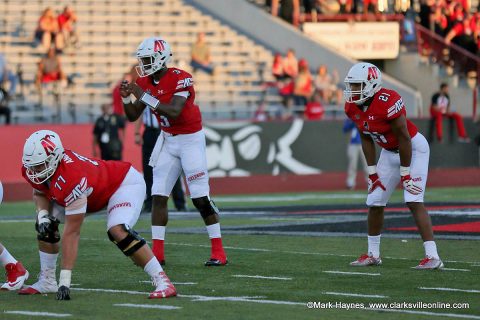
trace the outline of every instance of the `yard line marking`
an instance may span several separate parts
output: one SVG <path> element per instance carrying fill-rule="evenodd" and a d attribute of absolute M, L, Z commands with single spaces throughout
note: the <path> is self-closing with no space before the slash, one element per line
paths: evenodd
<path fill-rule="evenodd" d="M 372 273 L 356 272 L 352 272 L 334 271 L 323 271 L 324 273 L 339 274 L 357 275 L 362 275 L 375 276 L 379 276 L 382 274 L 378 273 Z"/>
<path fill-rule="evenodd" d="M 155 309 L 174 310 L 178 309 L 182 309 L 182 307 L 172 306 L 164 305 L 160 305 L 140 304 L 136 304 L 126 303 L 124 304 L 113 304 L 113 306 L 124 307 L 138 308 Z"/>
<path fill-rule="evenodd" d="M 24 311 L 4 311 L 4 313 L 9 314 L 13 314 L 24 315 L 33 316 L 52 317 L 60 317 L 58 318 L 65 317 L 69 317 L 73 315 L 71 314 L 63 314 L 46 312 L 42 312 Z"/>
<path fill-rule="evenodd" d="M 223 297 L 196 295 L 187 295 L 179 294 L 178 297 L 183 298 L 189 298 L 193 301 L 223 301 L 244 302 L 248 302 L 264 304 L 289 305 L 297 305 L 304 306 L 307 304 L 303 302 L 284 301 L 278 300 L 270 300 L 262 299 L 266 296 L 235 296 Z M 72 290 L 81 291 L 99 292 L 112 293 L 123 293 L 137 295 L 148 295 L 150 292 L 146 292 L 123 290 L 104 289 L 84 288 L 72 288 Z"/>
<path fill-rule="evenodd" d="M 465 272 L 469 272 L 472 270 L 466 269 L 450 268 L 443 268 L 440 270 L 453 271 L 460 271 Z"/>
<path fill-rule="evenodd" d="M 418 289 L 424 290 L 428 290 L 447 291 L 454 291 L 459 292 L 476 293 L 480 293 L 480 290 L 466 289 L 447 288 L 439 287 L 419 287 Z"/>
<path fill-rule="evenodd" d="M 262 196 L 238 197 L 232 197 L 224 196 L 226 197 L 217 196 L 215 199 L 216 202 L 267 202 L 290 201 L 297 201 L 313 199 L 350 199 L 354 198 L 357 199 L 361 199 L 365 198 L 365 194 L 356 193 L 352 194 L 344 193 L 332 193 L 334 194 L 322 195 L 313 195 L 315 194 L 308 195 L 284 196 L 286 195 L 278 196 Z"/>
<path fill-rule="evenodd" d="M 388 298 L 388 296 L 378 295 L 370 295 L 351 293 L 333 292 L 323 292 L 323 294 L 332 295 L 346 296 L 357 297 L 376 298 Z"/>
<path fill-rule="evenodd" d="M 173 284 L 178 285 L 196 285 L 199 283 L 193 282 L 172 282 Z M 144 281 L 138 281 L 141 283 L 150 283 L 151 285 L 152 281 L 142 280 Z"/>
<path fill-rule="evenodd" d="M 343 254 L 326 253 L 320 252 L 312 252 L 292 251 L 288 251 L 276 250 L 260 248 L 248 248 L 229 246 L 223 246 L 227 249 L 240 250 L 250 251 L 267 252 L 271 252 L 289 254 L 315 255 L 325 256 L 346 257 L 358 257 L 357 255 Z M 166 245 L 191 246 L 189 247 L 201 247 L 210 248 L 210 245 L 206 245 L 186 243 L 178 243 L 174 242 L 172 243 L 166 243 Z M 480 263 L 477 261 L 466 261 L 448 260 L 444 260 L 444 262 L 455 263 L 476 264 Z M 397 260 L 403 260 L 416 261 L 416 259 L 403 258 L 399 257 L 391 257 L 387 256 L 386 259 Z"/>
<path fill-rule="evenodd" d="M 24 219 L 26 220 L 10 219 L 12 220 L 0 220 L 0 223 L 21 223 L 26 222 L 31 223 L 35 221 L 33 220 L 28 220 Z"/>
<path fill-rule="evenodd" d="M 366 308 L 362 310 L 372 311 L 393 312 L 403 313 L 414 314 L 425 315 L 443 317 L 459 318 L 470 319 L 480 319 L 480 316 L 462 314 L 444 313 L 439 313 L 423 311 L 418 311 L 399 309 L 382 309 Z"/>
<path fill-rule="evenodd" d="M 288 277 L 272 277 L 256 275 L 232 275 L 232 277 L 243 278 L 252 278 L 263 279 L 280 280 L 292 280 L 292 278 Z"/>

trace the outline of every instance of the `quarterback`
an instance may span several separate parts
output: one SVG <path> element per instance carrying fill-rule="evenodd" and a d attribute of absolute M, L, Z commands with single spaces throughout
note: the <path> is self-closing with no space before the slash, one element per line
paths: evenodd
<path fill-rule="evenodd" d="M 87 213 L 94 213 L 106 207 L 107 213 L 107 236 L 125 255 L 129 257 L 151 277 L 156 288 L 148 298 L 164 298 L 176 295 L 176 290 L 143 238 L 132 229 L 139 218 L 145 194 L 145 185 L 142 175 L 132 167 L 130 163 L 119 161 L 106 161 L 87 158 L 71 150 L 64 149 L 60 138 L 54 131 L 41 130 L 32 134 L 25 142 L 22 160 L 22 174 L 33 188 L 34 200 L 37 212 L 36 228 L 40 259 L 40 273 L 38 282 L 18 292 L 25 295 L 55 293 L 58 300 L 70 300 L 70 289 L 72 272 L 77 256 L 81 225 Z M 58 286 L 56 279 L 56 263 L 59 251 L 60 237 L 58 227 L 61 222 L 65 223 L 63 232 L 61 268 Z"/>
<path fill-rule="evenodd" d="M 209 195 L 209 179 L 207 167 L 205 134 L 202 128 L 202 120 L 199 108 L 195 103 L 195 93 L 192 76 L 188 73 L 180 69 L 167 67 L 167 63 L 172 55 L 169 44 L 163 39 L 159 37 L 146 38 L 138 47 L 136 54 L 139 64 L 136 69 L 140 77 L 133 83 L 123 82 L 120 89 L 126 115 L 130 122 L 139 118 L 145 108 L 151 108 L 161 126 L 162 131 L 153 150 L 149 165 L 153 167 L 153 176 L 152 197 L 153 201 L 152 218 L 152 228 L 153 252 L 159 261 L 165 263 L 164 248 L 165 231 L 168 220 L 167 201 L 174 185 L 183 170 L 184 172 L 192 201 L 204 221 L 211 243 L 211 252 L 210 259 L 205 262 L 205 266 L 221 266 L 227 264 L 227 258 L 223 248 L 219 218 L 219 212 Z M 135 96 L 136 100 L 132 101 L 131 94 Z"/>
<path fill-rule="evenodd" d="M 369 208 L 368 217 L 368 251 L 350 264 L 354 266 L 373 266 L 382 264 L 380 256 L 380 240 L 384 217 L 384 209 L 393 191 L 401 181 L 404 191 L 404 200 L 413 216 L 422 238 L 425 251 L 425 258 L 414 268 L 419 269 L 435 269 L 442 268 L 443 264 L 437 252 L 437 248 L 433 236 L 431 220 L 424 206 L 424 194 L 428 174 L 429 152 L 429 146 L 423 135 L 419 133 L 415 125 L 406 118 L 406 111 L 402 98 L 396 91 L 382 88 L 382 76 L 380 70 L 373 64 L 360 62 L 354 65 L 349 71 L 345 79 L 345 114 L 356 124 L 361 136 L 362 147 L 368 166 L 369 182 L 367 199 L 366 203 Z M 374 142 L 382 148 L 378 162 L 376 164 L 376 152 Z"/>

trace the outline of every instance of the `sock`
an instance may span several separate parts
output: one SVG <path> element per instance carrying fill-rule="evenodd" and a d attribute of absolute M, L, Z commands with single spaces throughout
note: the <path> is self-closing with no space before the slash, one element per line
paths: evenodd
<path fill-rule="evenodd" d="M 46 252 L 39 251 L 40 259 L 41 270 L 44 271 L 48 269 L 53 270 L 53 274 L 55 274 L 57 258 L 58 257 L 58 253 L 54 254 L 44 253 Z"/>
<path fill-rule="evenodd" d="M 220 224 L 216 223 L 211 225 L 206 226 L 207 231 L 211 242 L 211 259 L 217 259 L 223 262 L 227 261 L 226 260 L 226 255 L 224 251 L 222 242 Z"/>
<path fill-rule="evenodd" d="M 160 262 L 165 260 L 164 255 L 164 240 L 165 236 L 166 226 L 152 226 L 152 250 L 154 254 L 158 261 L 160 261 Z"/>
<path fill-rule="evenodd" d="M 163 272 L 163 269 L 160 264 L 158 260 L 154 257 L 144 266 L 144 271 L 151 277 L 153 277 L 157 275 L 161 272 Z"/>
<path fill-rule="evenodd" d="M 425 241 L 423 244 L 425 251 L 425 255 L 436 259 L 440 259 L 438 254 L 436 245 L 435 241 Z"/>
<path fill-rule="evenodd" d="M 0 263 L 4 266 L 8 265 L 6 264 L 15 263 L 13 264 L 17 263 L 17 260 L 10 254 L 6 248 L 5 247 L 3 251 L 0 255 Z"/>
<path fill-rule="evenodd" d="M 221 236 L 220 223 L 214 223 L 216 224 L 208 225 L 206 227 L 207 231 L 210 239 L 217 238 L 221 238 Z"/>
<path fill-rule="evenodd" d="M 371 254 L 374 258 L 378 258 L 380 255 L 380 241 L 381 235 L 376 235 L 378 236 L 368 236 L 368 254 Z"/>

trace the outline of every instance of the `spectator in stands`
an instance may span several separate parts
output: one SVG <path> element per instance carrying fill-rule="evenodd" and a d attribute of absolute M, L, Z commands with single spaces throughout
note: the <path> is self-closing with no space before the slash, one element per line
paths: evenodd
<path fill-rule="evenodd" d="M 308 62 L 304 59 L 299 60 L 299 72 L 297 76 L 294 80 L 294 90 L 293 94 L 294 104 L 297 106 L 305 106 L 310 99 L 312 95 L 313 91 L 312 80 L 312 76 L 309 69 Z"/>
<path fill-rule="evenodd" d="M 309 21 L 314 22 L 318 22 L 317 15 L 321 13 L 319 2 L 318 0 L 303 0 L 304 13 L 308 15 L 310 15 L 310 17 Z M 308 19 L 304 19 L 305 22 Z"/>
<path fill-rule="evenodd" d="M 343 132 L 348 135 L 348 140 L 347 153 L 348 163 L 346 185 L 347 189 L 351 190 L 355 188 L 357 173 L 358 161 L 359 157 L 365 174 L 365 179 L 368 180 L 367 164 L 366 159 L 362 151 L 361 138 L 358 130 L 354 122 L 347 118 L 344 123 L 343 128 Z"/>
<path fill-rule="evenodd" d="M 125 122 L 123 117 L 113 114 L 112 106 L 109 104 L 103 104 L 101 107 L 102 111 L 102 115 L 96 120 L 93 132 L 93 157 L 97 157 L 98 153 L 98 149 L 100 149 L 101 159 L 104 160 L 121 160 L 122 156 L 123 144 L 125 136 Z"/>
<path fill-rule="evenodd" d="M 9 99 L 14 97 L 16 92 L 17 78 L 15 74 L 10 70 L 8 66 L 7 61 L 3 53 L 0 53 L 0 88 L 2 88 L 8 92 L 8 97 Z M 7 83 L 9 83 L 8 90 L 7 89 Z"/>
<path fill-rule="evenodd" d="M 304 112 L 304 119 L 307 120 L 322 120 L 325 112 L 325 110 L 321 102 L 321 94 L 317 91 L 315 91 L 310 101 L 306 104 Z"/>
<path fill-rule="evenodd" d="M 431 101 L 430 111 L 431 115 L 432 123 L 434 122 L 436 129 L 437 137 L 438 141 L 442 142 L 443 136 L 443 117 L 445 117 L 455 121 L 457 126 L 458 141 L 464 143 L 469 143 L 470 141 L 465 129 L 463 121 L 462 116 L 456 112 L 452 111 L 448 85 L 449 84 L 443 83 L 440 86 L 440 91 L 433 94 Z M 432 141 L 432 137 L 429 137 Z"/>
<path fill-rule="evenodd" d="M 295 55 L 295 51 L 292 49 L 288 49 L 286 56 L 283 60 L 283 69 L 285 77 L 294 78 L 297 76 L 298 72 L 298 61 Z"/>
<path fill-rule="evenodd" d="M 339 4 L 339 12 L 342 14 L 349 14 L 353 13 L 354 6 L 355 0 L 338 0 Z"/>
<path fill-rule="evenodd" d="M 211 75 L 214 74 L 214 66 L 211 61 L 210 49 L 209 45 L 205 41 L 205 33 L 200 31 L 197 35 L 197 41 L 192 45 L 191 50 L 191 67 L 193 68 L 193 72 L 196 72 L 197 68 Z"/>
<path fill-rule="evenodd" d="M 477 24 L 474 17 L 468 13 L 465 18 L 462 22 L 458 22 L 448 33 L 445 39 L 446 43 L 449 44 L 452 42 L 462 47 L 471 53 L 476 54 L 478 50 L 477 44 L 477 40 L 475 37 L 477 27 L 476 26 Z"/>
<path fill-rule="evenodd" d="M 444 10 L 441 6 L 437 6 L 432 10 L 434 10 L 431 18 L 432 19 L 433 27 L 433 31 L 437 34 L 442 37 L 446 36 L 449 24 L 448 18 L 447 17 L 444 12 Z"/>
<path fill-rule="evenodd" d="M 66 46 L 76 46 L 78 43 L 78 35 L 76 31 L 77 16 L 73 9 L 69 6 L 65 6 L 63 11 L 58 17 L 58 22 L 59 28 L 64 40 Z"/>
<path fill-rule="evenodd" d="M 271 12 L 273 16 L 278 16 L 284 20 L 294 25 L 295 26 L 299 26 L 300 8 L 300 0 L 272 0 L 272 7 L 271 5 L 272 10 Z"/>
<path fill-rule="evenodd" d="M 36 42 L 41 42 L 44 50 L 48 51 L 51 46 L 52 42 L 55 44 L 55 48 L 60 51 L 63 49 L 63 37 L 61 33 L 57 18 L 53 10 L 49 7 L 44 10 L 44 11 L 39 19 L 37 28 L 35 32 L 35 38 Z"/>
<path fill-rule="evenodd" d="M 379 13 L 378 6 L 378 0 L 364 0 L 363 2 L 363 6 L 364 14 L 373 13 Z"/>
<path fill-rule="evenodd" d="M 322 97 L 322 101 L 328 104 L 332 101 L 333 96 L 337 89 L 336 83 L 332 76 L 328 72 L 327 65 L 320 65 L 318 69 L 317 68 L 317 73 L 314 80 L 314 85 L 316 90 L 318 90 Z"/>
<path fill-rule="evenodd" d="M 42 96 L 42 84 L 50 83 L 53 82 L 60 83 L 62 87 L 66 87 L 67 83 L 67 78 L 62 69 L 60 58 L 56 53 L 56 51 L 52 46 L 48 51 L 47 55 L 43 58 L 42 58 L 38 64 L 38 67 L 35 82 L 38 91 Z"/>
<path fill-rule="evenodd" d="M 280 53 L 276 53 L 272 64 L 272 74 L 278 82 L 284 79 L 285 77 L 283 62 L 283 59 Z"/>
<path fill-rule="evenodd" d="M 420 11 L 418 12 L 417 21 L 422 26 L 427 29 L 432 29 L 431 26 L 431 20 L 434 13 L 437 8 L 440 8 L 437 6 L 435 6 L 435 0 L 421 0 L 420 3 Z"/>
<path fill-rule="evenodd" d="M 0 88 L 0 116 L 4 116 L 5 118 L 5 124 L 8 125 L 10 124 L 11 112 L 11 110 L 8 105 L 8 101 L 9 101 L 7 92 L 4 89 Z"/>

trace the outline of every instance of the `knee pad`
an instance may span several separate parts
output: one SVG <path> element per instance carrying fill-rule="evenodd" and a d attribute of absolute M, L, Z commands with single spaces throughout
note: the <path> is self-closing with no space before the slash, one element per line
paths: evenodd
<path fill-rule="evenodd" d="M 57 243 L 60 241 L 59 226 L 60 221 L 57 219 L 51 219 L 51 223 L 49 225 L 47 232 L 39 232 L 38 223 L 38 221 L 35 225 L 35 228 L 37 232 L 37 240 L 45 242 L 55 244 L 53 243 Z"/>
<path fill-rule="evenodd" d="M 118 242 L 112 236 L 108 230 L 107 233 L 110 241 L 117 245 L 118 248 L 127 256 L 131 256 L 144 245 L 146 244 L 146 241 L 136 232 L 125 225 L 122 225 L 123 229 L 127 232 L 127 236 L 125 238 Z"/>
<path fill-rule="evenodd" d="M 204 219 L 211 215 L 217 214 L 220 212 L 219 211 L 214 202 L 208 196 L 204 196 L 204 197 L 192 199 L 192 201 L 194 205 Z"/>

